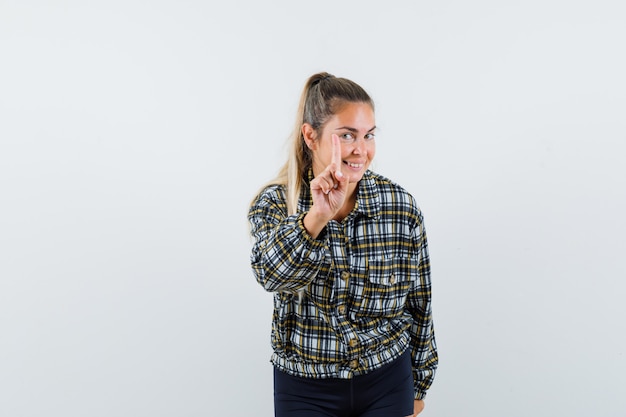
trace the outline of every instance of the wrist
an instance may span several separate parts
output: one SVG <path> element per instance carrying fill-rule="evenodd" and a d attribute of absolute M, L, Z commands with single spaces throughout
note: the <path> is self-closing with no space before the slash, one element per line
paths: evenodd
<path fill-rule="evenodd" d="M 306 213 L 303 219 L 303 223 L 304 227 L 311 237 L 317 238 L 322 231 L 326 226 L 330 219 L 328 219 L 321 215 L 312 208 L 309 212 Z"/>

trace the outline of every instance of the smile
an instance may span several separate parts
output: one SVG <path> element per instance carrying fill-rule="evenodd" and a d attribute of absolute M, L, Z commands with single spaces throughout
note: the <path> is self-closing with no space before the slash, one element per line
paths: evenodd
<path fill-rule="evenodd" d="M 344 161 L 344 163 L 348 165 L 348 166 L 352 168 L 359 169 L 363 167 L 365 165 L 361 163 L 362 164 L 352 163 Z"/>

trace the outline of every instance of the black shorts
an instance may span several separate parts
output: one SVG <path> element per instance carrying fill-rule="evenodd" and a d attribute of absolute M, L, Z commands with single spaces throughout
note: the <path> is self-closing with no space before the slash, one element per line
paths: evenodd
<path fill-rule="evenodd" d="M 293 376 L 274 368 L 274 400 L 276 417 L 405 417 L 413 414 L 414 400 L 414 388 L 412 371 L 411 356 L 408 350 L 393 362 L 367 374 L 348 379 L 318 379 Z"/>

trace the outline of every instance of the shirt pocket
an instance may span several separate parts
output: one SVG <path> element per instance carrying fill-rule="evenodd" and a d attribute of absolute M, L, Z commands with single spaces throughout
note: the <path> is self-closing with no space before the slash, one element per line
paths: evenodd
<path fill-rule="evenodd" d="M 392 318 L 402 315 L 405 307 L 407 297 L 418 281 L 418 264 L 417 259 L 402 257 L 393 257 L 381 259 L 370 259 L 368 263 L 362 302 L 359 315 L 374 317 L 383 317 Z"/>

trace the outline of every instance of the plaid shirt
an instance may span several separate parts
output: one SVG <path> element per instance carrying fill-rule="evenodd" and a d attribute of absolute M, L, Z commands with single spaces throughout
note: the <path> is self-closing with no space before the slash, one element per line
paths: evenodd
<path fill-rule="evenodd" d="M 428 246 L 421 212 L 412 196 L 400 186 L 368 170 L 359 183 L 355 208 L 342 222 L 331 220 L 317 239 L 313 239 L 304 229 L 303 218 L 313 203 L 307 183 L 299 200 L 298 213 L 288 216 L 284 186 L 272 185 L 263 190 L 251 207 L 248 216 L 254 241 L 251 257 L 252 268 L 258 282 L 268 291 L 274 292 L 274 309 L 272 327 L 273 366 L 290 374 L 309 378 L 348 378 L 369 372 L 395 360 L 407 349 L 411 348 L 416 399 L 423 398 L 432 382 L 438 361 L 431 314 L 431 288 Z M 303 298 L 298 296 L 299 290 L 304 290 Z"/>

